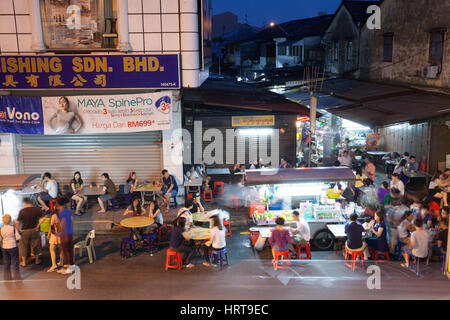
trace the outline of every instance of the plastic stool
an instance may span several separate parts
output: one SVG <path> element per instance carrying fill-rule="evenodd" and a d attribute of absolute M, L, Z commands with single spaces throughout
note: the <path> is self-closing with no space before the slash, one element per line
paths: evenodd
<path fill-rule="evenodd" d="M 227 255 L 226 248 L 223 248 L 219 250 L 211 249 L 210 253 L 210 262 L 211 266 L 213 264 L 214 256 L 216 256 L 218 261 L 217 261 L 220 266 L 221 271 L 224 265 L 225 266 L 229 266 L 228 258 Z"/>
<path fill-rule="evenodd" d="M 191 200 L 193 198 L 193 194 L 192 193 L 188 193 L 187 198 L 187 200 Z"/>
<path fill-rule="evenodd" d="M 226 219 L 223 220 L 223 225 L 226 229 L 226 236 L 230 236 L 230 237 L 232 236 L 231 227 L 230 221 Z"/>
<path fill-rule="evenodd" d="M 285 251 L 276 251 L 275 249 L 274 254 L 275 252 L 275 257 L 273 260 L 273 265 L 275 270 L 277 270 L 279 268 L 289 268 L 290 264 L 289 257 L 289 250 Z M 278 264 L 281 263 L 282 263 L 282 265 Z"/>
<path fill-rule="evenodd" d="M 135 241 L 133 238 L 129 237 L 127 238 L 123 238 L 121 242 L 120 254 L 122 258 L 128 258 L 132 256 L 133 254 L 136 255 L 136 246 Z"/>
<path fill-rule="evenodd" d="M 182 258 L 180 253 L 175 251 L 171 249 L 168 249 L 166 253 L 166 257 L 165 270 L 167 271 L 169 268 L 180 269 L 182 268 Z M 173 262 L 176 262 L 175 266 L 173 263 Z M 173 258 L 175 258 L 175 261 L 174 260 Z"/>
<path fill-rule="evenodd" d="M 303 244 L 299 245 L 296 246 L 297 255 L 297 259 L 301 260 L 302 259 L 311 259 L 310 243 L 308 243 L 304 245 Z M 305 256 L 307 257 L 301 257 L 302 253 L 307 255 Z M 301 250 L 304 249 L 304 251 Z"/>
<path fill-rule="evenodd" d="M 170 202 L 169 207 L 172 208 L 177 208 L 177 205 L 176 196 L 171 196 L 170 198 Z"/>
<path fill-rule="evenodd" d="M 203 200 L 206 202 L 211 202 L 213 199 L 213 195 L 212 190 L 204 190 L 202 194 Z"/>
<path fill-rule="evenodd" d="M 223 195 L 224 193 L 224 182 L 220 181 L 216 181 L 213 186 L 214 188 L 214 195 L 220 194 Z"/>
<path fill-rule="evenodd" d="M 354 250 L 350 249 L 346 246 L 347 253 L 346 254 L 345 265 L 350 268 L 353 272 L 356 269 L 357 257 L 360 257 L 361 263 L 361 268 L 364 268 L 364 256 L 363 251 Z M 351 261 L 350 259 L 351 257 Z M 350 260 L 350 264 L 349 262 Z"/>
<path fill-rule="evenodd" d="M 384 252 L 372 249 L 370 249 L 370 252 L 372 257 L 374 261 L 390 261 L 389 252 Z M 385 259 L 380 259 L 380 257 L 382 257 Z"/>
<path fill-rule="evenodd" d="M 49 203 L 49 208 L 50 212 L 54 212 L 55 210 L 55 206 L 56 200 L 50 200 Z"/>
<path fill-rule="evenodd" d="M 229 197 L 228 207 L 232 208 L 233 209 L 238 209 L 240 206 L 240 198 L 230 194 Z"/>
<path fill-rule="evenodd" d="M 107 205 L 106 210 L 112 210 L 119 209 L 120 207 L 120 203 L 118 198 L 116 197 L 114 198 L 112 198 L 107 201 Z"/>
<path fill-rule="evenodd" d="M 144 251 L 153 254 L 154 250 L 156 251 L 158 247 L 155 243 L 157 239 L 157 235 L 153 233 L 148 233 L 143 235 L 143 247 Z"/>
<path fill-rule="evenodd" d="M 71 199 L 71 206 L 70 204 L 71 210 L 75 210 L 77 206 L 77 202 L 73 199 Z"/>

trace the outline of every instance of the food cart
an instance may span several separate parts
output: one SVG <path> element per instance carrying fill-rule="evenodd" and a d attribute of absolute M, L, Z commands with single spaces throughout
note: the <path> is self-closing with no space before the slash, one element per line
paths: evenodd
<path fill-rule="evenodd" d="M 280 216 L 284 218 L 288 226 L 293 220 L 292 214 L 294 210 L 301 212 L 309 224 L 311 233 L 311 240 L 318 249 L 327 250 L 332 248 L 335 240 L 334 236 L 326 226 L 332 224 L 342 224 L 346 222 L 350 213 L 356 212 L 361 213 L 362 208 L 355 206 L 348 206 L 340 195 L 337 184 L 345 186 L 347 182 L 355 180 L 355 176 L 352 170 L 346 167 L 317 167 L 313 168 L 268 169 L 248 170 L 246 186 L 256 186 L 259 190 L 262 201 L 265 205 L 265 210 L 255 210 L 253 214 L 253 220 L 256 226 L 249 231 L 258 231 L 260 235 L 255 248 L 261 251 L 267 239 L 267 235 L 271 235 L 264 229 L 271 229 L 275 224 L 275 219 Z M 285 206 L 279 210 L 272 210 L 271 204 L 282 198 Z"/>
<path fill-rule="evenodd" d="M 2 217 L 5 214 L 10 214 L 13 219 L 17 218 L 18 213 L 22 207 L 22 198 L 27 196 L 30 197 L 33 195 L 37 195 L 41 191 L 37 188 L 30 185 L 34 180 L 38 179 L 42 176 L 38 174 L 16 174 L 14 175 L 0 175 L 0 213 Z"/>

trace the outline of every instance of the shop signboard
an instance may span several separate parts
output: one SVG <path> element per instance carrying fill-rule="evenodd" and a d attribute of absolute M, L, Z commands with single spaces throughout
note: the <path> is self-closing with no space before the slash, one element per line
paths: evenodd
<path fill-rule="evenodd" d="M 273 115 L 263 115 L 259 116 L 233 116 L 232 119 L 232 125 L 233 127 L 254 126 L 273 126 L 275 123 L 275 119 Z"/>
<path fill-rule="evenodd" d="M 162 55 L 68 55 L 0 56 L 0 90 L 48 90 L 65 89 L 78 90 L 97 89 L 175 89 L 180 88 L 179 55 L 175 54 L 166 54 Z"/>
<path fill-rule="evenodd" d="M 172 91 L 162 91 L 153 93 L 103 96 L 84 96 L 28 97 L 0 96 L 0 132 L 26 134 L 38 134 L 42 135 L 116 133 L 135 132 L 172 129 L 172 110 L 174 102 Z"/>
<path fill-rule="evenodd" d="M 366 135 L 366 148 L 368 151 L 372 151 L 376 150 L 379 145 L 380 139 L 381 138 L 380 134 L 375 133 L 371 133 Z"/>

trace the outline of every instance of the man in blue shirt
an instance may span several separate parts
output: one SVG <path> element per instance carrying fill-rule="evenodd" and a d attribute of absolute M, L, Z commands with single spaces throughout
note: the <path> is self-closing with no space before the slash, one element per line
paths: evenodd
<path fill-rule="evenodd" d="M 362 239 L 362 233 L 365 231 L 363 226 L 356 221 L 358 217 L 356 213 L 350 214 L 350 222 L 345 224 L 345 232 L 347 235 L 346 248 L 357 251 L 363 251 L 364 255 L 364 259 L 368 260 L 367 245 Z"/>
<path fill-rule="evenodd" d="M 164 199 L 164 201 L 167 206 L 167 211 L 169 211 L 170 205 L 170 197 L 176 197 L 178 193 L 178 186 L 176 180 L 174 176 L 169 174 L 168 170 L 164 169 L 163 171 L 162 169 L 162 176 L 163 186 L 161 189 L 162 195 Z"/>

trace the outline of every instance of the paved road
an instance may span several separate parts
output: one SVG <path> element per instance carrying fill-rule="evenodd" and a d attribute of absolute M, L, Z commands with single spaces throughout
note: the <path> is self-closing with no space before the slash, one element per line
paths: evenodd
<path fill-rule="evenodd" d="M 417 277 L 410 271 L 401 268 L 398 262 L 386 263 L 379 263 L 381 270 L 381 290 L 369 290 L 366 285 L 368 276 L 363 270 L 357 269 L 354 273 L 345 267 L 341 257 L 333 252 L 313 252 L 313 261 L 294 262 L 289 269 L 274 271 L 270 261 L 270 252 L 267 250 L 260 254 L 255 254 L 249 246 L 248 235 L 242 235 L 235 231 L 228 243 L 231 266 L 221 271 L 200 266 L 202 259 L 194 260 L 198 265 L 192 269 L 174 270 L 164 271 L 165 249 L 152 256 L 145 252 L 124 261 L 119 256 L 118 249 L 120 238 L 125 234 L 112 234 L 98 235 L 96 242 L 96 251 L 99 259 L 94 264 L 89 264 L 86 257 L 76 260 L 81 269 L 81 290 L 68 290 L 66 284 L 67 276 L 54 273 L 48 273 L 40 266 L 29 267 L 22 272 L 25 280 L 21 282 L 0 282 L 0 299 L 186 299 L 349 299 L 450 299 L 450 282 L 439 271 L 439 263 L 434 263 L 423 269 L 423 277 Z M 48 256 L 44 254 L 44 263 L 48 263 Z"/>

